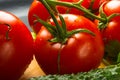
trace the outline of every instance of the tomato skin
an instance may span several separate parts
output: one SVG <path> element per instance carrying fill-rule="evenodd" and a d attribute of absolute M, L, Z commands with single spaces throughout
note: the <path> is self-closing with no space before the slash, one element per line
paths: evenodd
<path fill-rule="evenodd" d="M 41 3 L 37 0 L 33 0 L 33 1 L 30 7 L 28 15 L 28 20 L 31 27 L 35 33 L 38 33 L 42 25 L 43 24 L 38 23 L 34 24 L 34 20 L 35 20 L 37 19 L 33 16 L 35 15 L 39 16 L 41 19 L 46 21 L 49 17 L 50 16 L 48 12 L 44 6 L 41 4 L 43 3 Z"/>
<path fill-rule="evenodd" d="M 106 15 L 108 16 L 114 13 L 120 13 L 120 1 L 118 0 L 110 0 L 112 1 L 108 1 L 103 7 L 103 9 Z"/>
<path fill-rule="evenodd" d="M 33 55 L 33 39 L 30 32 L 27 28 L 25 24 L 18 18 L 14 15 L 10 13 L 2 11 L 0 11 L 0 80 L 18 80 L 20 77 L 24 72 L 27 67 L 30 63 L 32 59 Z M 8 35 L 9 38 L 7 40 L 6 33 L 9 30 Z M 6 24 L 10 25 L 10 31 L 9 29 L 7 25 L 4 25 Z"/>
<path fill-rule="evenodd" d="M 119 33 L 120 29 L 119 24 L 120 26 L 120 21 L 113 20 L 109 22 L 106 29 L 101 32 L 101 33 L 103 37 L 104 42 L 107 44 L 109 41 L 116 40 L 120 42 L 120 37 Z"/>
<path fill-rule="evenodd" d="M 67 26 L 67 30 L 72 31 L 70 30 L 81 28 L 85 28 L 90 30 L 96 34 L 96 36 L 93 36 L 87 33 L 79 33 L 74 35 L 70 37 L 66 43 L 66 44 L 63 45 L 60 54 L 60 73 L 58 70 L 58 52 L 60 49 L 60 43 L 54 43 L 47 41 L 49 40 L 53 37 L 52 36 L 47 30 L 43 25 L 37 35 L 35 42 L 35 47 L 36 53 L 35 55 L 36 59 L 40 66 L 46 74 L 58 74 L 56 73 L 62 74 L 66 74 L 75 73 L 83 71 L 89 71 L 89 70 L 97 68 L 99 65 L 103 56 L 104 50 L 104 48 L 102 40 L 99 32 L 95 25 L 91 21 L 87 19 L 82 16 L 80 16 L 69 14 L 64 14 L 61 16 L 63 16 Z M 50 23 L 53 25 L 55 24 L 50 19 Z M 58 20 L 59 22 L 59 19 Z"/>
<path fill-rule="evenodd" d="M 50 17 L 50 16 L 48 12 L 45 7 L 41 4 L 42 3 L 36 0 L 33 0 L 32 5 L 31 3 L 30 8 L 28 14 L 28 19 L 30 26 L 36 34 L 37 33 L 38 33 L 42 25 L 39 23 L 38 22 L 35 26 L 34 24 L 34 20 L 36 20 L 36 18 L 32 16 L 34 15 L 34 14 L 40 17 L 42 20 L 47 21 Z M 57 5 L 56 7 L 59 12 L 63 14 L 67 12 L 68 11 L 68 13 L 80 15 L 84 15 L 84 13 L 83 12 L 79 10 L 74 8 L 68 8 L 64 6 L 59 6 Z M 98 10 L 100 5 L 100 0 L 95 0 L 94 4 L 93 5 L 92 10 Z M 86 8 L 89 8 L 91 3 L 91 0 L 83 0 L 82 5 L 83 6 Z M 54 0 L 56 1 L 71 2 L 77 2 L 80 0 Z M 69 9 L 69 11 L 67 10 Z"/>
<path fill-rule="evenodd" d="M 112 14 L 117 13 L 119 13 L 120 14 L 120 0 L 113 0 L 106 2 L 103 6 L 103 10 L 106 15 L 109 16 Z M 113 18 L 115 19 L 113 20 L 119 20 L 120 19 L 120 15 Z"/>

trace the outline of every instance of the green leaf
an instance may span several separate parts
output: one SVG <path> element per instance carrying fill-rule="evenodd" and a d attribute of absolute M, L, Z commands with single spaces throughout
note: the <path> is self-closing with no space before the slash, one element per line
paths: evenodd
<path fill-rule="evenodd" d="M 119 52 L 117 60 L 118 63 L 120 63 L 120 52 Z"/>
<path fill-rule="evenodd" d="M 105 45 L 105 53 L 104 58 L 110 62 L 111 64 L 115 64 L 119 62 L 120 60 L 120 42 L 116 40 L 112 40 L 108 42 L 109 43 Z"/>

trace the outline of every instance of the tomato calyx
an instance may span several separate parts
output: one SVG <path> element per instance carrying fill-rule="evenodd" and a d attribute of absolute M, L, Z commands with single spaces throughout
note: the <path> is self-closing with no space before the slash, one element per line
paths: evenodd
<path fill-rule="evenodd" d="M 34 21 L 36 22 L 34 23 L 38 22 L 42 23 L 53 36 L 53 37 L 55 37 L 50 40 L 48 41 L 56 43 L 57 42 L 64 44 L 65 42 L 66 44 L 67 39 L 73 35 L 77 33 L 82 32 L 88 33 L 94 36 L 96 35 L 92 32 L 86 29 L 76 29 L 71 31 L 67 31 L 66 26 L 64 19 L 59 13 L 57 14 L 60 19 L 60 21 L 63 23 L 60 25 L 56 18 L 55 13 L 54 15 L 54 10 L 52 10 L 52 9 L 47 2 L 47 0 L 40 0 L 45 6 L 46 8 L 50 14 L 55 24 L 55 26 L 51 25 L 52 24 L 47 23 L 39 18 L 38 16 L 34 16 L 38 19 Z M 80 5 L 81 2 L 82 1 L 78 2 Z"/>
<path fill-rule="evenodd" d="M 105 3 L 101 5 L 99 10 L 100 16 L 100 17 L 104 19 L 104 21 L 99 21 L 98 28 L 102 31 L 106 28 L 108 24 L 111 20 L 113 18 L 117 16 L 120 16 L 120 13 L 114 13 L 108 16 L 104 13 L 103 8 L 102 8 Z"/>
<path fill-rule="evenodd" d="M 10 40 L 12 38 L 9 37 L 9 33 L 11 30 L 11 26 L 8 24 L 4 23 L 0 23 L 1 24 L 6 26 L 7 28 L 8 26 L 8 31 L 7 29 L 5 36 L 6 34 L 6 40 Z"/>

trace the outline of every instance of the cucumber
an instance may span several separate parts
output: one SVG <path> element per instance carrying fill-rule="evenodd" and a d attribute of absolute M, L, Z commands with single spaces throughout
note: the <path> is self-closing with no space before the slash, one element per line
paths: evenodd
<path fill-rule="evenodd" d="M 119 64 L 113 65 L 108 66 L 104 68 L 100 68 L 93 70 L 92 70 L 88 72 L 80 72 L 76 74 L 71 74 L 57 75 L 58 74 L 52 75 L 48 75 L 37 77 L 30 78 L 29 80 L 120 80 L 120 62 Z"/>

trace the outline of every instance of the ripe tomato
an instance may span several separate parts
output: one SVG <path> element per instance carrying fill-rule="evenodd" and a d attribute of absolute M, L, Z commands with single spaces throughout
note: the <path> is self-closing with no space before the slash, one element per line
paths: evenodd
<path fill-rule="evenodd" d="M 39 23 L 38 23 L 34 25 L 34 20 L 37 19 L 33 16 L 36 15 L 40 17 L 40 18 L 46 21 L 50 15 L 49 14 L 45 7 L 41 4 L 43 3 L 41 3 L 37 0 L 34 0 L 31 5 L 29 11 L 28 15 L 28 19 L 30 26 L 33 30 L 33 31 L 37 33 L 40 29 L 42 25 Z"/>
<path fill-rule="evenodd" d="M 120 29 L 119 24 L 120 26 L 120 20 L 114 20 L 114 19 L 110 21 L 107 25 L 105 29 L 101 30 L 102 39 L 103 39 L 105 47 L 105 52 L 104 57 L 110 64 L 114 64 L 118 63 L 119 59 L 118 55 L 119 57 L 120 47 L 120 37 L 119 33 Z M 96 21 L 97 23 L 99 22 L 97 21 Z"/>
<path fill-rule="evenodd" d="M 50 16 L 48 12 L 45 7 L 41 4 L 42 3 L 37 0 L 34 0 L 31 5 L 28 13 L 28 19 L 30 26 L 33 30 L 35 33 L 39 33 L 38 32 L 40 29 L 42 25 L 39 23 L 38 22 L 35 26 L 34 23 L 35 17 L 33 17 L 33 15 L 37 15 L 38 16 L 42 19 L 46 21 L 49 20 L 47 19 L 51 17 Z M 68 13 L 74 14 L 83 15 L 83 11 L 82 13 L 81 11 L 74 8 L 69 8 L 62 6 L 56 6 L 56 7 L 60 13 L 66 13 L 68 10 Z M 95 3 L 94 1 L 92 8 L 91 6 L 92 10 L 90 11 L 95 11 L 99 9 L 100 4 L 100 0 L 95 0 Z M 86 8 L 89 8 L 92 0 L 83 0 L 82 5 L 83 6 Z M 71 2 L 77 2 L 80 0 L 54 0 L 56 1 Z"/>
<path fill-rule="evenodd" d="M 103 6 L 103 10 L 106 15 L 109 16 L 112 14 L 117 13 L 119 13 L 120 14 L 120 0 L 113 0 L 106 2 Z M 118 16 L 117 16 L 113 19 L 116 20 L 120 20 L 120 15 Z M 118 17 L 119 17 L 119 18 L 118 19 Z"/>
<path fill-rule="evenodd" d="M 106 15 L 108 16 L 114 13 L 120 13 L 120 0 L 112 0 L 105 3 L 107 4 L 104 4 L 103 9 Z M 114 4 L 114 5 L 113 6 L 113 4 Z"/>
<path fill-rule="evenodd" d="M 104 58 L 108 60 L 109 63 L 110 61 L 110 64 L 116 64 L 119 60 L 119 56 L 118 58 L 120 50 L 119 48 L 120 46 L 120 37 L 119 33 L 120 29 L 119 24 L 120 26 L 120 15 L 116 16 L 108 20 L 110 22 L 106 23 L 108 24 L 103 27 L 106 27 L 101 30 L 101 34 L 103 38 L 103 40 L 105 44 L 105 54 Z M 120 5 L 120 0 L 111 0 L 109 1 L 104 3 L 102 7 L 103 10 L 107 17 L 113 14 L 120 14 L 120 9 L 119 11 Z M 94 21 L 98 24 L 99 21 L 98 20 Z"/>
<path fill-rule="evenodd" d="M 120 37 L 119 33 L 120 29 L 119 24 L 120 26 L 120 19 L 119 21 L 113 20 L 109 22 L 106 29 L 102 31 L 102 35 L 105 42 L 106 43 L 107 43 L 112 40 L 116 40 L 120 42 Z"/>
<path fill-rule="evenodd" d="M 120 21 L 120 15 L 119 15 L 117 16 L 116 16 L 110 19 L 105 29 L 101 31 L 103 32 L 101 32 L 102 34 L 103 38 L 105 42 L 105 43 L 110 41 L 111 40 L 116 40 L 120 41 L 120 37 L 119 33 L 120 29 L 119 27 Z M 113 14 L 118 13 L 120 14 L 120 8 L 119 10 L 120 6 L 120 0 L 110 0 L 112 1 L 107 1 L 107 2 L 103 4 L 102 8 L 104 12 L 107 16 L 109 16 Z M 99 21 L 97 20 L 94 22 L 98 24 Z"/>
<path fill-rule="evenodd" d="M 80 4 L 83 6 L 88 9 L 88 8 L 92 9 L 91 12 L 95 12 L 93 11 L 97 12 L 95 11 L 98 10 L 100 5 L 100 0 L 94 0 L 93 5 L 90 4 L 92 4 L 92 0 L 82 0 L 84 1 Z M 66 8 L 62 6 L 57 6 L 57 7 L 61 14 L 62 13 L 66 13 L 68 10 L 69 9 L 69 13 L 74 14 L 83 15 L 85 14 L 81 11 L 74 8 L 70 8 Z M 60 0 L 58 1 L 69 2 L 78 2 L 80 0 Z M 63 10 L 64 8 L 64 12 Z"/>
<path fill-rule="evenodd" d="M 88 71 L 92 69 L 94 69 L 98 67 L 102 59 L 104 51 L 104 47 L 103 44 L 99 31 L 96 27 L 96 25 L 86 18 L 85 17 L 71 14 L 64 14 L 62 15 L 64 19 L 67 26 L 67 30 L 69 31 L 80 28 L 83 29 L 87 29 L 95 33 L 95 36 L 92 35 L 87 33 L 79 33 L 75 34 L 68 38 L 67 42 L 60 48 L 61 44 L 62 43 L 57 43 L 49 42 L 48 39 L 49 41 L 53 37 L 43 25 L 37 35 L 35 42 L 35 46 L 34 47 L 36 52 L 35 56 L 37 61 L 43 70 L 46 74 L 57 74 L 57 73 L 61 74 L 72 73 L 76 73 L 82 71 Z M 50 24 L 54 25 L 54 22 L 51 20 L 50 19 Z M 61 23 L 58 17 L 57 19 L 59 23 Z"/>
<path fill-rule="evenodd" d="M 0 11 L 0 80 L 18 80 L 25 70 L 31 61 L 32 60 L 33 52 L 33 39 L 30 32 L 22 21 L 14 15 L 10 13 L 2 11 Z"/>

